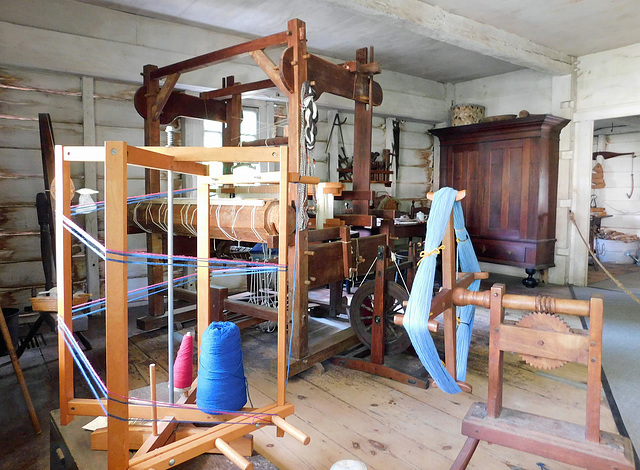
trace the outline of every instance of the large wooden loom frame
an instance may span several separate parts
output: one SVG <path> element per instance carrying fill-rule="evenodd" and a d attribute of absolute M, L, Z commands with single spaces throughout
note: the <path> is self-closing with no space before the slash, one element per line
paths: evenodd
<path fill-rule="evenodd" d="M 159 68 L 154 65 L 145 65 L 143 69 L 144 85 L 136 99 L 145 120 L 145 146 L 160 146 L 160 124 L 170 122 L 173 118 L 163 119 L 163 111 L 174 99 L 184 116 L 190 115 L 184 108 L 197 109 L 198 117 L 204 112 L 208 118 L 228 122 L 222 138 L 224 146 L 238 146 L 240 133 L 241 96 L 243 92 L 276 87 L 289 99 L 288 141 L 289 167 L 292 172 L 299 172 L 301 154 L 299 138 L 302 124 L 300 101 L 302 84 L 308 80 L 320 98 L 321 93 L 328 93 L 352 100 L 355 106 L 354 147 L 354 174 L 353 191 L 343 192 L 344 198 L 353 200 L 355 213 L 346 221 L 358 225 L 372 225 L 376 217 L 368 214 L 368 204 L 374 193 L 370 190 L 371 138 L 373 107 L 382 103 L 382 90 L 372 77 L 380 72 L 380 65 L 373 61 L 373 49 L 362 48 L 356 51 L 356 60 L 337 65 L 307 52 L 306 24 L 298 18 L 288 21 L 287 30 Z M 313 345 L 309 345 L 308 290 L 312 287 L 338 281 L 337 272 L 345 274 L 339 280 L 347 278 L 352 267 L 352 248 L 344 247 L 345 266 L 338 266 L 329 273 L 321 273 L 310 264 L 309 259 L 315 251 L 325 249 L 310 244 L 314 241 L 320 241 L 341 235 L 338 228 L 320 230 L 300 230 L 294 244 L 290 239 L 287 262 L 297 272 L 295 302 L 290 308 L 295 326 L 292 339 L 290 375 L 294 375 L 360 342 L 351 330 L 343 330 Z M 249 54 L 266 75 L 268 79 L 246 84 L 236 84 L 232 76 L 223 79 L 223 88 L 201 93 L 200 97 L 184 96 L 179 100 L 174 89 L 182 73 L 204 68 L 242 54 Z M 147 193 L 160 192 L 159 172 L 148 168 L 145 179 Z M 150 297 L 149 310 L 151 316 L 160 316 L 164 311 L 163 296 L 155 295 Z M 287 47 L 277 66 L 265 53 L 264 49 L 276 46 Z M 148 252 L 160 252 L 162 245 L 161 234 L 153 233 L 147 237 Z M 161 268 L 152 266 L 148 268 L 150 285 L 162 279 Z M 290 188 L 287 197 L 279 199 L 290 204 L 296 200 L 296 188 Z M 257 318 L 268 319 L 268 313 L 253 307 L 253 312 Z M 220 313 L 230 301 L 223 299 L 213 309 Z M 242 161 L 242 153 L 246 148 L 234 147 L 238 161 Z M 371 242 L 374 254 L 379 242 Z M 350 240 L 342 234 L 343 243 L 348 244 Z M 245 306 L 242 313 L 248 314 L 250 309 Z M 288 282 L 293 286 L 293 280 L 291 275 Z"/>
<path fill-rule="evenodd" d="M 107 142 L 104 147 L 56 147 L 56 192 L 60 195 L 56 206 L 58 311 L 70 331 L 72 324 L 71 234 L 63 228 L 63 216 L 70 218 L 70 162 L 105 162 L 105 247 L 113 252 L 127 252 L 127 189 L 127 164 L 158 170 L 169 170 L 198 176 L 197 202 L 198 206 L 198 258 L 208 259 L 210 255 L 209 234 L 209 189 L 208 168 L 200 162 L 216 161 L 233 162 L 240 156 L 245 161 L 280 162 L 280 196 L 285 200 L 290 182 L 302 180 L 298 174 L 289 173 L 288 147 L 243 149 L 231 148 L 212 149 L 177 147 L 132 147 L 123 142 Z M 214 447 L 233 457 L 233 451 L 224 452 L 227 443 L 255 430 L 261 425 L 274 424 L 280 437 L 286 431 L 305 444 L 310 439 L 283 419 L 294 412 L 293 405 L 286 402 L 286 338 L 287 272 L 279 271 L 278 347 L 277 382 L 277 399 L 274 403 L 237 417 L 226 417 L 202 413 L 195 405 L 197 378 L 183 402 L 187 408 L 154 407 L 157 414 L 168 421 L 160 423 L 158 435 L 150 437 L 145 443 L 144 450 L 129 460 L 129 431 L 128 418 L 152 419 L 154 410 L 150 407 L 109 400 L 104 402 L 110 415 L 108 419 L 108 464 L 110 469 L 168 468 L 205 452 Z M 105 264 L 106 320 L 106 385 L 113 398 L 129 396 L 128 371 L 127 263 L 125 255 L 109 254 L 115 261 L 108 260 Z M 71 354 L 60 336 L 59 354 L 61 425 L 69 424 L 75 415 L 92 416 L 104 415 L 98 399 L 81 399 L 74 396 L 74 366 Z M 209 323 L 210 289 L 209 264 L 200 263 L 197 268 L 198 300 L 198 345 Z M 178 423 L 172 420 L 214 422 L 226 422 L 162 447 Z M 286 264 L 288 237 L 279 238 L 280 264 Z M 287 223 L 286 205 L 282 204 L 279 223 Z M 245 424 L 249 418 L 253 424 Z"/>

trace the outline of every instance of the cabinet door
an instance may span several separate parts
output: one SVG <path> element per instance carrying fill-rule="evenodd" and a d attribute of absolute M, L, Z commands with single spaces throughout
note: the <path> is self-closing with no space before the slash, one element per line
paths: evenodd
<path fill-rule="evenodd" d="M 482 218 L 481 237 L 515 240 L 525 238 L 526 232 L 530 178 L 530 139 L 515 139 L 513 140 L 490 142 L 482 144 L 481 161 L 485 177 L 485 186 L 481 201 Z"/>
<path fill-rule="evenodd" d="M 449 145 L 444 154 L 446 159 L 441 166 L 441 187 L 448 186 L 458 190 L 466 190 L 467 194 L 465 198 L 461 201 L 465 219 L 465 224 L 467 229 L 472 236 L 480 231 L 481 225 L 481 214 L 479 213 L 477 204 L 484 189 L 483 179 L 479 162 L 480 153 L 478 144 Z"/>

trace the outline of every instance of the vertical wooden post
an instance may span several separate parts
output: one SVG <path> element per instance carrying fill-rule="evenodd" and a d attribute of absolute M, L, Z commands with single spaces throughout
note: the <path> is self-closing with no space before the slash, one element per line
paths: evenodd
<path fill-rule="evenodd" d="M 375 279 L 374 300 L 371 334 L 371 355 L 370 362 L 376 364 L 384 364 L 385 346 L 385 327 L 386 323 L 385 314 L 385 287 L 386 281 L 385 277 L 387 254 L 387 247 L 379 244 L 377 253 Z"/>
<path fill-rule="evenodd" d="M 18 358 L 14 349 L 13 343 L 2 308 L 0 308 L 0 336 L 4 339 L 7 350 L 10 356 L 11 361 L 28 410 L 29 415 L 36 434 L 40 434 L 41 432 L 40 426 L 34 406 L 29 393 L 23 373 L 18 361 Z"/>
<path fill-rule="evenodd" d="M 308 340 L 308 257 L 304 254 L 308 247 L 308 230 L 301 230 L 296 235 L 296 241 L 292 249 L 297 251 L 295 269 L 297 279 L 295 297 L 293 304 L 293 322 L 291 334 L 293 334 L 292 348 L 291 355 L 296 360 L 304 358 L 309 354 Z"/>
<path fill-rule="evenodd" d="M 64 148 L 60 146 L 55 146 L 55 191 L 58 196 L 55 206 L 56 244 L 57 269 L 56 276 L 58 313 L 63 318 L 59 319 L 72 331 L 72 270 L 71 247 L 71 234 L 63 226 L 63 217 L 70 218 L 70 205 L 71 201 L 70 188 L 70 163 L 64 161 Z M 60 420 L 62 425 L 67 425 L 74 419 L 69 412 L 68 402 L 74 397 L 74 388 L 73 359 L 62 338 L 62 332 L 59 332 L 58 346 L 59 357 Z"/>
<path fill-rule="evenodd" d="M 302 84 L 308 79 L 306 52 L 306 24 L 298 19 L 293 19 L 288 22 L 288 45 L 293 51 L 292 62 L 294 78 L 293 82 L 294 90 L 289 96 L 288 147 L 288 171 L 299 172 L 300 168 L 301 153 L 300 138 L 302 128 L 301 95 Z M 307 279 L 308 267 L 308 258 L 297 252 L 295 246 L 285 247 L 285 254 L 288 250 L 288 258 L 286 264 L 292 268 L 296 265 L 296 291 L 295 305 L 291 302 L 291 314 L 295 319 L 297 332 L 293 339 L 295 343 L 291 352 L 293 357 L 302 358 L 308 353 L 308 337 L 299 330 L 308 311 L 307 287 L 303 282 Z M 284 201 L 297 204 L 297 185 L 289 185 L 287 199 L 281 199 L 281 208 Z M 287 227 L 282 224 L 285 219 L 280 218 L 281 228 Z M 301 238 L 306 236 L 306 230 L 304 235 L 300 234 Z M 298 243 L 305 238 L 297 239 Z M 293 288 L 293 281 L 289 287 Z M 297 263 L 293 260 L 297 257 Z M 288 279 L 293 280 L 292 275 Z M 281 163 L 280 172 L 283 168 Z"/>
<path fill-rule="evenodd" d="M 159 67 L 153 65 L 144 65 L 143 70 L 144 85 L 146 88 L 146 114 L 144 130 L 144 140 L 145 146 L 160 146 L 160 124 L 159 119 L 155 120 L 153 118 L 158 93 L 160 88 L 158 79 L 151 79 L 151 73 Z M 147 194 L 160 192 L 160 171 L 146 168 L 145 171 L 145 193 Z M 154 316 L 161 316 L 164 312 L 164 294 L 155 294 L 149 296 L 148 304 L 149 306 L 149 315 Z M 162 253 L 162 234 L 150 233 L 147 236 L 147 251 L 151 253 Z M 163 281 L 163 267 L 160 265 L 149 265 L 147 269 L 149 286 L 150 285 Z"/>
<path fill-rule="evenodd" d="M 603 300 L 601 296 L 595 296 L 590 299 L 589 318 L 589 351 L 587 385 L 586 433 L 585 437 L 587 441 L 594 442 L 600 442 L 600 413 L 602 357 Z"/>
<path fill-rule="evenodd" d="M 340 226 L 340 236 L 342 244 L 342 251 L 344 271 L 344 275 L 345 279 L 349 279 L 351 276 L 351 270 L 354 266 L 353 247 L 352 248 L 350 226 L 342 225 L 344 226 Z"/>
<path fill-rule="evenodd" d="M 488 415 L 493 418 L 498 418 L 502 409 L 503 366 L 503 359 L 504 353 L 499 344 L 499 331 L 504 318 L 504 309 L 502 303 L 502 299 L 505 292 L 505 284 L 496 284 L 491 288 L 490 309 L 489 368 L 488 375 L 489 379 L 488 388 Z"/>
<path fill-rule="evenodd" d="M 287 296 L 288 292 L 287 279 L 287 272 L 281 267 L 278 272 L 278 311 L 277 374 L 277 402 L 278 406 L 283 406 L 286 401 L 287 363 L 287 327 L 288 321 Z M 287 234 L 288 220 L 288 184 L 289 161 L 287 147 L 280 147 L 280 179 L 279 194 L 280 198 L 279 213 L 279 240 L 278 263 L 282 266 L 287 264 L 287 253 L 289 235 Z M 278 431 L 279 436 L 282 431 Z"/>
<path fill-rule="evenodd" d="M 353 184 L 353 191 L 368 191 L 370 188 L 371 154 L 371 141 L 372 121 L 373 105 L 355 101 L 354 130 Z M 353 212 L 356 214 L 368 214 L 369 208 L 369 200 L 353 200 Z M 368 62 L 368 52 L 367 48 L 363 48 L 356 51 L 356 62 L 364 64 Z"/>
<path fill-rule="evenodd" d="M 112 253 L 108 256 L 114 260 L 106 262 L 105 272 L 106 320 L 106 369 L 107 386 L 113 400 L 109 400 L 107 408 L 110 415 L 108 419 L 108 463 L 110 468 L 127 468 L 129 457 L 128 404 L 121 397 L 127 397 L 129 392 L 128 381 L 128 316 L 127 293 L 127 266 L 126 257 L 119 254 Z M 123 142 L 106 142 L 105 179 L 108 183 L 105 187 L 105 245 L 107 249 L 119 252 L 127 252 L 127 213 L 126 209 L 127 167 L 127 144 Z"/>
<path fill-rule="evenodd" d="M 210 227 L 209 212 L 210 208 L 209 191 L 209 182 L 208 177 L 197 176 L 197 255 L 198 259 L 197 268 L 197 300 L 198 364 L 199 362 L 203 334 L 209 325 L 210 319 L 211 294 L 210 285 L 210 270 L 208 260 L 210 257 Z"/>
<path fill-rule="evenodd" d="M 240 94 L 234 94 L 225 102 L 226 108 L 226 124 L 223 129 L 222 140 L 222 145 L 226 147 L 229 146 L 236 147 L 240 145 L 241 125 L 243 115 L 242 104 L 242 99 Z M 234 76 L 228 76 L 223 79 L 223 88 L 235 85 Z M 233 164 L 229 162 L 223 162 L 223 174 L 231 174 Z"/>
<path fill-rule="evenodd" d="M 453 213 L 450 216 L 442 243 L 445 247 L 442 252 L 442 285 L 444 289 L 452 290 L 456 284 L 456 252 Z M 457 380 L 456 365 L 456 308 L 452 303 L 443 313 L 445 352 L 445 362 L 447 370 L 452 377 Z"/>

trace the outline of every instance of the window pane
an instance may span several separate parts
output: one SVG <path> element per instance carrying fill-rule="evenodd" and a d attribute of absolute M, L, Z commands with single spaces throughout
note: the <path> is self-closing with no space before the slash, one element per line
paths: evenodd
<path fill-rule="evenodd" d="M 241 141 L 247 141 L 256 140 L 258 136 L 258 110 L 254 108 L 243 108 L 243 120 L 241 124 Z"/>

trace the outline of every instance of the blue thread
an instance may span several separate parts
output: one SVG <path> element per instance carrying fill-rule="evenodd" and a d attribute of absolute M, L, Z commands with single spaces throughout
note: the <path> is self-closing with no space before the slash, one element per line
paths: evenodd
<path fill-rule="evenodd" d="M 239 327 L 231 322 L 212 322 L 203 334 L 202 340 L 198 373 L 198 383 L 196 403 L 199 409 L 207 413 L 216 413 L 219 409 L 239 410 L 247 403 L 247 388 L 242 359 L 242 353 Z"/>

